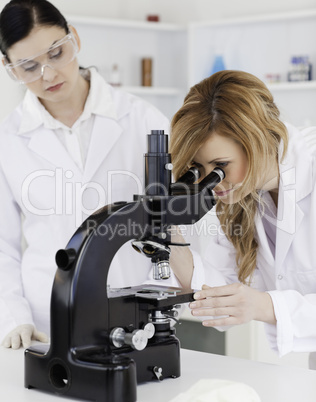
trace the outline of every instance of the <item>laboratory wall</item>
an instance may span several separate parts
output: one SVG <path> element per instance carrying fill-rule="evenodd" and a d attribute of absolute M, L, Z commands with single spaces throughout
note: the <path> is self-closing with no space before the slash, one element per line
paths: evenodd
<path fill-rule="evenodd" d="M 225 17 L 233 17 L 265 13 L 289 11 L 312 8 L 316 6 L 316 0 L 267 0 L 263 1 L 243 0 L 238 1 L 232 0 L 221 1 L 215 0 L 114 0 L 91 0 L 87 1 L 81 0 L 53 0 L 52 2 L 65 13 L 72 14 L 78 14 L 88 16 L 96 16 L 100 17 L 132 19 L 140 20 L 145 19 L 148 14 L 159 14 L 161 21 L 166 22 L 187 23 L 191 21 L 208 20 L 212 20 Z"/>
<path fill-rule="evenodd" d="M 225 18 L 254 15 L 279 12 L 288 12 L 313 8 L 316 8 L 316 0 L 270 0 L 262 1 L 242 0 L 237 2 L 233 0 L 220 1 L 210 0 L 168 0 L 92 0 L 87 1 L 81 0 L 51 0 L 53 4 L 59 8 L 66 16 L 79 15 L 77 16 L 105 18 L 143 21 L 150 14 L 158 14 L 162 22 L 181 24 L 185 26 L 191 21 L 211 20 L 209 21 Z M 23 88 L 15 83 L 10 81 L 6 75 L 4 68 L 0 64 L 0 122 L 4 119 L 13 108 L 18 104 L 24 93 Z M 178 108 L 179 101 L 169 114 L 162 110 L 168 117 L 172 116 L 174 111 Z M 0 9 L 2 9 L 8 0 L 0 0 Z M 183 65 L 182 71 L 188 67 Z"/>
<path fill-rule="evenodd" d="M 67 14 L 71 14 L 109 18 L 119 18 L 139 20 L 145 19 L 148 14 L 158 14 L 163 22 L 171 22 L 187 24 L 192 21 L 209 20 L 215 20 L 219 18 L 255 15 L 263 13 L 269 13 L 289 11 L 294 11 L 316 7 L 316 0 L 267 0 L 263 1 L 243 0 L 238 1 L 232 0 L 221 1 L 215 0 L 126 0 L 91 0 L 87 1 L 83 0 L 52 0 L 51 2 L 63 12 Z M 6 0 L 0 0 L 0 9 L 8 2 Z"/>
<path fill-rule="evenodd" d="M 269 0 L 261 1 L 243 0 L 239 1 L 229 0 L 224 1 L 212 0 L 137 0 L 131 1 L 127 0 L 120 0 L 124 5 L 124 17 L 131 18 L 139 18 L 144 17 L 149 13 L 158 13 L 163 21 L 168 22 L 187 23 L 191 21 L 206 20 L 213 20 L 218 18 L 231 17 L 264 13 L 289 11 L 312 7 L 316 5 L 315 0 Z"/>

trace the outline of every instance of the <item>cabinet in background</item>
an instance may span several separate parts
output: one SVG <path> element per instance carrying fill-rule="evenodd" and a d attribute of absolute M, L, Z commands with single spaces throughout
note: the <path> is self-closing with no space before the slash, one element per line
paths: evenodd
<path fill-rule="evenodd" d="M 77 29 L 82 41 L 82 49 L 79 55 L 79 61 L 83 66 L 96 65 L 103 76 L 109 81 L 111 68 L 116 64 L 119 68 L 122 85 L 122 89 L 144 98 L 155 105 L 170 119 L 182 104 L 185 95 L 190 87 L 211 74 L 212 66 L 217 55 L 222 55 L 226 68 L 248 71 L 265 81 L 267 74 L 279 74 L 282 82 L 267 85 L 273 94 L 283 119 L 297 126 L 316 125 L 315 105 L 316 101 L 316 46 L 313 41 L 316 36 L 316 10 L 247 17 L 207 22 L 191 22 L 187 27 L 174 24 L 97 18 L 73 16 L 68 19 Z M 315 81 L 296 83 L 286 82 L 292 56 L 308 56 L 312 64 Z M 142 57 L 151 57 L 153 61 L 153 87 L 141 87 L 141 61 Z"/>
<path fill-rule="evenodd" d="M 80 64 L 85 67 L 95 65 L 109 83 L 111 70 L 114 65 L 118 66 L 123 90 L 139 96 L 149 101 L 161 110 L 170 119 L 182 103 L 186 88 L 187 76 L 186 66 L 187 62 L 187 31 L 186 27 L 173 24 L 119 20 L 70 16 L 67 20 L 76 27 L 82 42 L 82 49 L 78 56 Z M 152 80 L 152 87 L 141 87 L 141 58 L 149 57 L 153 59 Z"/>
<path fill-rule="evenodd" d="M 315 111 L 316 97 L 316 81 L 297 83 L 286 82 L 292 56 L 308 56 L 314 68 L 313 74 L 316 80 L 316 47 L 314 38 L 316 37 L 316 10 L 306 10 L 306 11 L 231 19 L 212 22 L 199 22 L 190 24 L 188 30 L 188 63 L 189 69 L 188 78 L 189 86 L 193 85 L 209 75 L 216 55 L 221 55 L 227 69 L 243 70 L 253 74 L 265 81 L 267 74 L 280 74 L 282 82 L 268 85 L 282 114 L 282 118 L 297 126 L 308 125 L 316 125 L 316 115 Z"/>

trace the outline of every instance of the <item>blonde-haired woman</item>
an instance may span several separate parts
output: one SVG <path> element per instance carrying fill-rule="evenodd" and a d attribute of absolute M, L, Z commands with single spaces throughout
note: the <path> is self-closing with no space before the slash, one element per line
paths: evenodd
<path fill-rule="evenodd" d="M 195 294 L 196 301 L 190 304 L 193 316 L 203 316 L 203 326 L 230 326 L 256 320 L 266 323 L 267 334 L 272 348 L 279 352 L 280 356 L 292 351 L 305 352 L 316 352 L 316 187 L 316 150 L 308 145 L 304 134 L 311 134 L 313 129 L 306 129 L 302 132 L 290 125 L 282 123 L 271 93 L 259 79 L 250 74 L 239 71 L 221 71 L 192 87 L 172 122 L 171 148 L 175 178 L 179 177 L 192 165 L 197 166 L 203 177 L 216 167 L 221 167 L 227 176 L 214 190 L 217 199 L 216 212 L 218 223 L 217 233 L 210 237 L 209 245 L 202 256 L 188 250 L 177 251 L 178 255 L 182 253 L 182 261 L 188 261 L 186 271 L 180 263 L 173 265 L 174 271 L 184 286 L 190 284 L 194 289 L 202 289 Z"/>

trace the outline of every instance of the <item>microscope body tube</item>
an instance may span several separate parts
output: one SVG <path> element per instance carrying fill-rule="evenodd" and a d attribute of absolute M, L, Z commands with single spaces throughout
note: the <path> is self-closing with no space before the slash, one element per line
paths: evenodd
<path fill-rule="evenodd" d="M 168 136 L 164 134 L 164 130 L 152 130 L 150 135 L 147 136 L 148 146 L 148 151 L 145 155 L 145 194 L 148 196 L 168 196 L 171 182 L 171 171 L 172 167 L 171 162 L 171 156 L 168 152 Z"/>
<path fill-rule="evenodd" d="M 157 213 L 151 217 L 151 230 L 155 240 L 160 242 L 162 238 L 171 240 L 170 234 L 166 232 L 166 224 L 165 215 L 161 213 L 167 206 L 165 197 L 170 195 L 171 173 L 172 166 L 171 161 L 171 156 L 168 152 L 168 136 L 164 134 L 164 130 L 153 130 L 147 137 L 148 150 L 144 157 L 145 159 L 145 195 L 148 197 L 157 197 L 154 202 L 155 208 Z M 156 245 L 159 247 L 154 247 L 154 252 L 151 259 L 153 270 L 153 276 L 154 280 L 169 279 L 171 271 L 170 272 L 169 258 L 170 250 L 168 246 L 163 246 L 164 250 L 160 249 L 159 244 Z"/>

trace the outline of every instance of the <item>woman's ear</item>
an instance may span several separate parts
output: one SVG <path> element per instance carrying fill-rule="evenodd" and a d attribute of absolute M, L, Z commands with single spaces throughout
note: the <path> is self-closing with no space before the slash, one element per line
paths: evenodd
<path fill-rule="evenodd" d="M 10 62 L 7 57 L 8 56 L 3 56 L 2 58 L 2 62 L 3 66 L 5 66 L 10 63 Z"/>
<path fill-rule="evenodd" d="M 81 43 L 80 38 L 76 29 L 71 25 L 69 25 L 69 29 L 70 31 L 73 35 L 76 41 L 78 48 L 78 52 L 80 51 L 81 47 Z"/>

